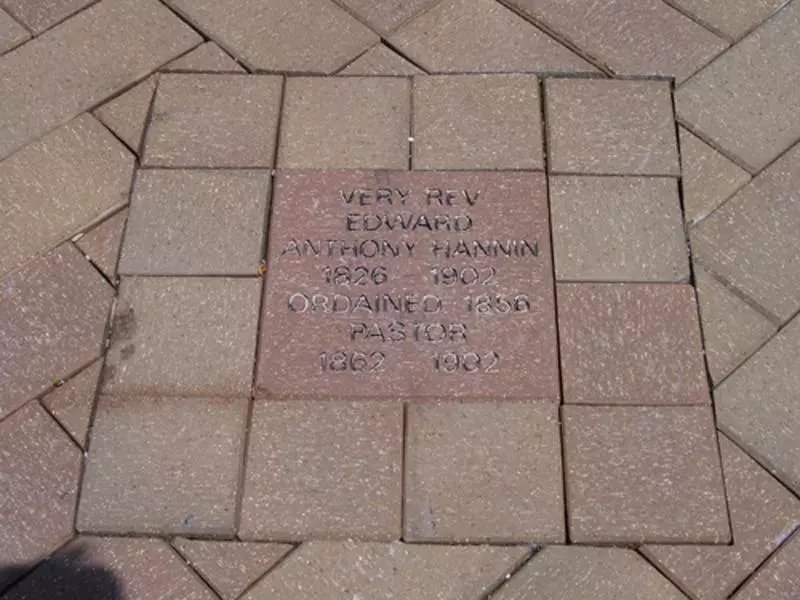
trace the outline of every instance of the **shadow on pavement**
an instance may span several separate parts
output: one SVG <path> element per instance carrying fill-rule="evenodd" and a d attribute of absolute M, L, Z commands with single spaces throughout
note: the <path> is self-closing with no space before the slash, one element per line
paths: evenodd
<path fill-rule="evenodd" d="M 56 554 L 31 571 L 32 564 L 18 564 L 14 565 L 0 564 L 0 599 L 5 600 L 134 600 L 125 598 L 116 576 L 108 569 L 99 565 L 90 563 L 84 556 L 84 549 L 78 546 Z M 7 590 L 3 595 L 2 590 Z"/>

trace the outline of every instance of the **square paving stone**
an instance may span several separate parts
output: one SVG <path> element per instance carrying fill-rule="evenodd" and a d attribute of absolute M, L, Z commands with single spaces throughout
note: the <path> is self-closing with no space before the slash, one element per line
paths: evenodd
<path fill-rule="evenodd" d="M 0 62 L 0 96 L 3 100 L 1 109 L 0 160 L 132 84 L 161 65 L 200 43 L 203 39 L 157 0 L 106 0 L 99 2 L 6 55 Z"/>
<path fill-rule="evenodd" d="M 338 75 L 371 76 L 407 76 L 425 73 L 425 72 L 383 44 L 378 44 L 369 50 L 338 73 Z"/>
<path fill-rule="evenodd" d="M 284 402 L 256 402 L 251 423 L 239 536 L 243 539 L 300 540 L 326 538 L 391 540 L 400 538 L 402 490 L 403 406 L 396 404 L 288 401 Z"/>
<path fill-rule="evenodd" d="M 256 339 L 261 279 L 203 278 L 165 278 L 126 278 L 122 280 L 103 377 L 102 391 L 116 395 L 125 394 L 241 397 L 250 395 Z"/>
<path fill-rule="evenodd" d="M 418 169 L 544 169 L 539 79 L 531 75 L 499 75 L 415 77 L 413 89 L 413 168 Z"/>
<path fill-rule="evenodd" d="M 278 166 L 282 168 L 318 168 L 322 169 L 345 168 L 405 169 L 409 166 L 410 109 L 410 81 L 404 78 L 354 78 L 291 78 L 287 79 L 280 139 Z"/>
<path fill-rule="evenodd" d="M 596 68 L 566 47 L 501 4 L 492 0 L 444 0 L 399 29 L 388 38 L 391 44 L 430 73 L 444 73 L 487 72 L 588 73 L 598 72 Z"/>
<path fill-rule="evenodd" d="M 800 3 L 790 3 L 774 17 L 680 87 L 675 96 L 677 114 L 684 124 L 711 141 L 753 173 L 761 170 L 800 138 L 800 119 L 796 119 L 800 98 L 800 61 L 796 60 L 797 48 L 800 43 Z"/>
<path fill-rule="evenodd" d="M 126 208 L 107 219 L 81 236 L 75 243 L 78 247 L 103 273 L 112 282 L 116 279 L 118 258 L 128 216 L 128 209 Z"/>
<path fill-rule="evenodd" d="M 753 29 L 777 10 L 788 3 L 783 0 L 673 0 L 673 4 L 708 25 L 730 38 L 736 40 L 744 36 L 749 30 Z"/>
<path fill-rule="evenodd" d="M 793 536 L 745 585 L 731 600 L 759 600 L 763 599 L 776 600 L 795 600 L 800 586 L 800 569 L 797 568 L 800 563 L 800 533 Z"/>
<path fill-rule="evenodd" d="M 797 244 L 800 227 L 800 145 L 798 145 L 764 171 L 710 217 L 691 230 L 692 251 L 697 260 L 710 268 L 724 280 L 740 290 L 782 322 L 792 317 L 800 307 L 800 263 L 797 259 Z"/>
<path fill-rule="evenodd" d="M 259 582 L 244 596 L 244 600 L 352 600 L 357 599 L 460 600 L 484 598 L 528 557 L 531 550 L 527 547 L 493 546 L 453 546 L 413 544 L 310 541 L 302 545 L 275 569 Z"/>
<path fill-rule="evenodd" d="M 28 400 L 50 389 L 54 382 L 67 378 L 100 356 L 113 293 L 113 289 L 92 266 L 71 244 L 65 244 L 0 281 L 0 417 L 4 416 Z"/>
<path fill-rule="evenodd" d="M 160 77 L 145 140 L 143 164 L 149 166 L 192 167 L 273 167 L 283 78 L 269 75 L 167 74 Z"/>
<path fill-rule="evenodd" d="M 258 397 L 368 398 L 397 399 L 427 398 L 556 399 L 559 395 L 555 318 L 545 175 L 527 172 L 278 171 L 275 185 L 256 383 Z"/>
<path fill-rule="evenodd" d="M 619 548 L 605 548 L 549 546 L 538 553 L 491 597 L 495 600 L 687 600 L 683 594 L 644 560 L 634 550 Z"/>
<path fill-rule="evenodd" d="M 715 150 L 683 127 L 679 127 L 682 170 L 683 202 L 686 221 L 691 224 L 701 221 L 750 180 L 750 175 L 744 170 Z"/>
<path fill-rule="evenodd" d="M 570 42 L 617 74 L 638 76 L 655 75 L 684 80 L 703 66 L 728 46 L 726 41 L 712 33 L 660 0 L 609 0 L 599 3 L 594 0 L 562 0 L 556 3 L 551 0 L 509 0 L 523 12 Z"/>
<path fill-rule="evenodd" d="M 246 70 L 221 48 L 213 42 L 206 42 L 185 55 L 167 64 L 162 70 L 166 72 L 205 72 L 228 73 L 246 73 Z"/>
<path fill-rule="evenodd" d="M 158 79 L 156 75 L 152 75 L 130 89 L 100 106 L 94 111 L 94 115 L 127 145 L 137 156 L 141 155 L 143 138 Z"/>
<path fill-rule="evenodd" d="M 84 115 L 25 148 L 0 164 L 0 179 L 3 183 L 3 217 L 0 221 L 0 276 L 38 255 L 47 251 L 97 220 L 119 208 L 128 201 L 135 159 L 120 142 L 95 119 L 89 115 Z"/>
<path fill-rule="evenodd" d="M 680 171 L 670 86 L 666 81 L 604 80 L 597 79 L 547 79 L 545 86 L 545 102 L 550 168 L 553 172 L 596 174 L 628 174 L 678 176 Z"/>
<path fill-rule="evenodd" d="M 705 351 L 709 372 L 715 384 L 719 382 L 756 350 L 777 330 L 776 326 L 699 264 L 695 264 L 694 270 L 700 309 Z"/>
<path fill-rule="evenodd" d="M 259 0 L 167 0 L 167 3 L 252 70 L 282 72 L 331 74 L 364 51 L 379 41 L 379 37 L 364 25 L 330 0 L 273 0 L 266 2 Z"/>
<path fill-rule="evenodd" d="M 714 422 L 711 407 L 611 407 L 563 406 L 563 411 L 567 508 L 570 539 L 576 543 L 691 543 L 724 544 L 730 542 L 731 537 Z"/>
<path fill-rule="evenodd" d="M 800 386 L 800 370 L 797 365 L 797 358 L 800 354 L 800 317 L 792 321 L 718 387 L 715 394 L 717 418 L 720 429 L 742 446 L 763 465 L 768 468 L 797 494 L 800 494 L 800 416 L 798 397 Z"/>
<path fill-rule="evenodd" d="M 99 359 L 91 365 L 45 396 L 42 401 L 45 407 L 82 448 L 86 448 L 89 427 L 103 361 Z"/>
<path fill-rule="evenodd" d="M 247 399 L 174 398 L 135 396 L 100 396 L 93 428 L 77 521 L 78 531 L 126 533 L 233 535 L 238 483 L 243 450 L 248 404 Z"/>
<path fill-rule="evenodd" d="M 155 600 L 213 600 L 217 598 L 163 540 L 155 539 L 81 536 L 73 541 L 44 563 L 3 598 L 7 600 L 73 600 L 77 598 Z"/>
<path fill-rule="evenodd" d="M 0 522 L 0 555 L 3 559 L 3 567 L 0 571 L 0 593 L 16 578 L 12 566 L 23 567 L 26 562 L 32 563 L 54 551 L 73 536 L 73 521 L 81 467 L 81 452 L 37 402 L 31 402 L 0 423 L 0 497 L 3 507 Z"/>
<path fill-rule="evenodd" d="M 31 37 L 30 33 L 9 14 L 0 7 L 0 54 L 3 54 L 27 40 Z"/>
<path fill-rule="evenodd" d="M 694 289 L 688 285 L 604 284 L 558 284 L 557 289 L 561 360 L 565 403 L 614 404 L 693 404 L 710 402 Z"/>
<path fill-rule="evenodd" d="M 688 252 L 677 180 L 671 178 L 645 177 L 554 176 L 550 178 L 550 198 L 556 278 L 561 281 L 630 281 L 634 282 L 657 281 L 667 282 L 688 281 L 690 273 Z"/>
<path fill-rule="evenodd" d="M 565 542 L 565 532 L 562 467 L 558 406 L 554 403 L 513 403 L 451 404 L 413 404 L 408 407 L 405 473 L 404 541 L 465 542 Z"/>
<path fill-rule="evenodd" d="M 800 525 L 800 501 L 727 438 L 720 436 L 720 447 L 733 531 L 733 546 L 648 546 L 644 548 L 646 556 L 672 577 L 697 600 L 726 600 L 741 583 L 752 572 Z"/>
<path fill-rule="evenodd" d="M 143 170 L 139 172 L 131 204 L 129 222 L 120 263 L 120 273 L 124 275 L 256 275 L 261 257 L 270 182 L 269 171 L 227 170 Z"/>

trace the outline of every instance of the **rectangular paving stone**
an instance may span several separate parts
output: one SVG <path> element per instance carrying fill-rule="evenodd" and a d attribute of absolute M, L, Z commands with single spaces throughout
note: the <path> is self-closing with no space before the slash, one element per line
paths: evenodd
<path fill-rule="evenodd" d="M 91 4 L 93 0 L 2 0 L 1 4 L 14 14 L 19 21 L 23 23 L 36 34 L 38 34 L 82 9 Z"/>
<path fill-rule="evenodd" d="M 464 73 L 468 72 L 487 73 L 511 72 L 562 73 L 598 73 L 594 66 L 539 29 L 518 16 L 501 4 L 492 0 L 444 0 L 397 30 L 388 39 L 391 44 L 427 71 L 433 73 Z"/>
<path fill-rule="evenodd" d="M 3 217 L 0 221 L 0 275 L 49 250 L 79 231 L 125 204 L 128 199 L 135 158 L 93 117 L 84 115 L 39 140 L 0 164 L 0 178 L 3 182 L 4 194 Z"/>
<path fill-rule="evenodd" d="M 78 247 L 103 273 L 112 282 L 116 280 L 117 272 L 117 263 L 119 256 L 122 239 L 128 216 L 128 209 L 126 208 L 107 219 L 81 236 L 75 243 Z"/>
<path fill-rule="evenodd" d="M 773 18 L 679 88 L 675 96 L 677 115 L 690 129 L 711 141 L 753 173 L 762 169 L 800 138 L 800 121 L 796 117 L 800 99 L 800 64 L 795 58 L 800 38 L 800 5 L 791 2 Z"/>
<path fill-rule="evenodd" d="M 660 281 L 665 282 L 688 281 L 690 273 L 688 253 L 677 181 L 671 178 L 645 177 L 554 176 L 550 178 L 550 198 L 556 278 L 561 281 Z"/>
<path fill-rule="evenodd" d="M 9 14 L 0 7 L 0 55 L 10 50 L 29 39 L 31 37 L 30 33 Z"/>
<path fill-rule="evenodd" d="M 50 389 L 55 381 L 65 379 L 100 356 L 113 290 L 72 245 L 65 244 L 0 281 L 0 417 L 4 416 L 28 400 Z"/>
<path fill-rule="evenodd" d="M 279 72 L 332 74 L 378 41 L 380 37 L 330 0 L 275 0 L 268 2 L 257 0 L 167 0 L 167 3 L 252 70 Z"/>
<path fill-rule="evenodd" d="M 145 397 L 128 395 L 117 397 L 101 396 L 98 403 L 84 478 L 77 521 L 78 531 L 124 533 L 233 535 L 239 474 L 242 457 L 248 406 L 247 399 Z"/>
<path fill-rule="evenodd" d="M 138 156 L 140 155 L 144 133 L 151 107 L 158 79 L 156 75 L 152 75 L 143 81 L 97 108 L 93 114 L 128 146 Z"/>
<path fill-rule="evenodd" d="M 338 75 L 370 76 L 407 76 L 424 73 L 425 72 L 383 44 L 378 44 L 363 54 L 339 72 Z"/>
<path fill-rule="evenodd" d="M 42 398 L 42 403 L 53 416 L 82 448 L 86 448 L 91 417 L 103 361 L 99 359 L 88 367 Z"/>
<path fill-rule="evenodd" d="M 800 535 L 796 534 L 776 553 L 731 600 L 755 600 L 766 598 L 773 600 L 794 600 L 797 596 L 797 591 L 800 587 L 800 570 L 796 569 L 800 561 Z"/>
<path fill-rule="evenodd" d="M 245 69 L 214 42 L 206 42 L 185 55 L 167 64 L 162 70 L 166 72 L 207 72 L 230 73 L 246 73 Z"/>
<path fill-rule="evenodd" d="M 80 536 L 44 563 L 6 596 L 3 600 L 29 600 L 37 598 L 52 600 L 72 600 L 76 598 L 86 598 L 87 591 L 97 598 L 134 598 L 138 600 L 213 600 L 217 598 L 202 581 L 175 553 L 165 541 L 158 539 Z"/>
<path fill-rule="evenodd" d="M 691 225 L 704 219 L 750 180 L 750 175 L 744 170 L 715 150 L 681 125 L 679 131 L 682 171 L 683 203 L 686 221 Z"/>
<path fill-rule="evenodd" d="M 405 169 L 409 166 L 410 105 L 410 81 L 404 78 L 289 78 L 286 83 L 278 162 L 279 168 L 316 168 L 325 169 L 348 168 Z"/>
<path fill-rule="evenodd" d="M 720 436 L 720 446 L 733 531 L 733 546 L 646 546 L 643 550 L 647 557 L 667 573 L 697 600 L 726 600 L 743 580 L 760 565 L 762 561 L 800 525 L 800 501 L 774 479 L 746 454 L 725 437 Z"/>
<path fill-rule="evenodd" d="M 657 175 L 678 176 L 680 171 L 670 88 L 669 81 L 608 80 L 594 79 L 554 79 L 545 81 L 545 106 L 551 171 L 562 173 Z"/>
<path fill-rule="evenodd" d="M 564 431 L 566 491 L 570 539 L 575 543 L 688 543 L 727 544 L 731 538 L 714 422 L 711 407 L 597 407 L 568 405 L 561 408 Z"/>
<path fill-rule="evenodd" d="M 797 367 L 797 357 L 800 352 L 800 318 L 796 317 L 751 358 L 718 387 L 715 394 L 716 410 L 719 427 L 796 493 L 800 495 L 800 463 L 797 459 L 800 454 L 800 413 L 797 409 L 797 391 L 800 387 L 800 371 Z"/>
<path fill-rule="evenodd" d="M 379 34 L 384 35 L 395 29 L 435 4 L 437 0 L 384 0 L 377 2 L 370 0 L 341 0 L 342 4 Z"/>
<path fill-rule="evenodd" d="M 31 402 L 0 423 L 0 496 L 3 506 L 0 522 L 0 554 L 3 558 L 4 568 L 0 570 L 0 593 L 17 578 L 24 574 L 24 570 L 15 575 L 13 566 L 21 567 L 28 563 L 34 563 L 68 541 L 73 535 L 73 520 L 81 467 L 81 452 L 37 402 Z"/>
<path fill-rule="evenodd" d="M 261 256 L 270 183 L 269 171 L 229 170 L 156 170 L 139 171 L 131 204 L 131 212 L 120 263 L 120 273 L 124 275 L 229 275 L 252 276 L 256 274 Z"/>
<path fill-rule="evenodd" d="M 718 383 L 756 350 L 777 331 L 776 326 L 717 279 L 714 275 L 698 264 L 695 264 L 694 271 L 700 310 L 706 356 L 709 372 L 714 383 Z"/>
<path fill-rule="evenodd" d="M 458 600 L 483 598 L 526 559 L 531 551 L 526 547 L 494 546 L 452 546 L 415 544 L 311 541 L 303 544 L 275 569 L 259 582 L 244 596 L 243 600 L 293 600 L 300 598 L 311 600 L 342 600 L 382 598 L 402 598 L 406 600 Z"/>
<path fill-rule="evenodd" d="M 400 538 L 402 499 L 403 407 L 397 404 L 323 402 L 256 402 L 251 423 L 239 536 L 243 539 L 290 541 L 337 538 L 345 539 L 392 540 Z"/>
<path fill-rule="evenodd" d="M 549 0 L 509 0 L 525 14 L 540 22 L 619 75 L 675 77 L 679 82 L 686 79 L 727 47 L 727 42 L 701 26 L 660 0 L 611 0 L 603 2 L 592 0 L 564 0 L 555 4 Z"/>
<path fill-rule="evenodd" d="M 691 241 L 693 254 L 699 262 L 709 267 L 723 279 L 739 289 L 781 321 L 787 321 L 800 307 L 800 263 L 797 259 L 797 233 L 800 228 L 800 144 L 769 167 L 707 219 L 691 230 Z"/>
<path fill-rule="evenodd" d="M 111 340 L 104 370 L 102 389 L 107 394 L 241 397 L 250 395 L 261 284 L 261 279 L 207 278 L 145 278 L 135 277 L 122 279 L 112 327 Z"/>
<path fill-rule="evenodd" d="M 757 26 L 777 10 L 788 3 L 783 0 L 671 0 L 673 4 L 694 17 L 732 39 L 737 40 L 744 36 L 747 32 Z"/>
<path fill-rule="evenodd" d="M 683 594 L 631 549 L 565 546 L 547 546 L 538 553 L 492 596 L 492 600 L 528 600 L 533 598 L 548 600 L 687 600 Z"/>
<path fill-rule="evenodd" d="M 202 41 L 196 33 L 156 0 L 104 0 L 68 20 L 0 59 L 0 96 L 4 99 L 0 117 L 0 160 L 138 80 L 162 64 L 188 50 Z"/>
<path fill-rule="evenodd" d="M 196 74 L 165 74 L 160 77 L 144 147 L 143 164 L 147 166 L 191 167 L 273 167 L 283 79 L 279 76 L 257 75 Z"/>
<path fill-rule="evenodd" d="M 539 96 L 539 80 L 534 75 L 496 75 L 415 77 L 413 87 L 413 169 L 544 169 L 541 112 Z"/>
<path fill-rule="evenodd" d="M 256 395 L 276 397 L 413 398 L 466 397 L 556 399 L 559 394 L 545 175 L 538 173 L 457 172 L 278 171 L 275 186 L 256 384 Z"/>
<path fill-rule="evenodd" d="M 623 404 L 693 404 L 710 402 L 705 370 L 696 303 L 693 288 L 688 285 L 561 283 L 557 285 L 560 344 L 564 399 L 566 403 Z"/>
<path fill-rule="evenodd" d="M 405 471 L 404 541 L 467 542 L 565 542 L 564 503 L 558 406 L 553 403 L 455 403 L 413 404 L 408 407 Z"/>

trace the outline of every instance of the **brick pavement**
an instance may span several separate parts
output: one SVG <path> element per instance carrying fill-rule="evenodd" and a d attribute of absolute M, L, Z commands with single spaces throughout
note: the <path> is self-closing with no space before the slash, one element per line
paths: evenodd
<path fill-rule="evenodd" d="M 799 1 L 381 0 L 223 0 L 0 0 L 0 598 L 254 599 L 596 599 L 800 599 L 800 382 L 796 356 L 800 350 L 800 5 Z"/>

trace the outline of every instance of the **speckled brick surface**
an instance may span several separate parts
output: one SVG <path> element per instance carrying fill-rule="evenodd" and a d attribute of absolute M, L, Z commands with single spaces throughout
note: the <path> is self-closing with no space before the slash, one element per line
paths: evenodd
<path fill-rule="evenodd" d="M 610 407 L 566 406 L 562 408 L 568 525 L 571 540 L 576 543 L 692 543 L 727 544 L 731 538 L 725 494 L 712 412 L 710 407 Z"/>
<path fill-rule="evenodd" d="M 240 538 L 269 540 L 348 539 L 394 540 L 400 538 L 403 435 L 403 409 L 399 404 L 320 402 L 258 402 L 254 406 L 242 503 Z"/>
<path fill-rule="evenodd" d="M 255 278 L 133 278 L 122 279 L 111 334 L 111 341 L 104 368 L 102 390 L 109 394 L 173 395 L 242 397 L 250 394 L 256 338 L 261 281 Z"/>
<path fill-rule="evenodd" d="M 0 495 L 3 505 L 3 517 L 0 521 L 0 550 L 5 568 L 0 569 L 0 592 L 22 573 L 15 574 L 10 567 L 33 563 L 59 548 L 71 538 L 81 465 L 81 451 L 36 402 L 31 402 L 0 423 Z"/>
<path fill-rule="evenodd" d="M 143 163 L 148 166 L 183 167 L 273 167 L 280 99 L 282 91 L 282 78 L 275 76 L 250 76 L 219 74 L 166 74 L 161 76 L 153 103 L 151 120 L 145 135 Z"/>
<path fill-rule="evenodd" d="M 68 377 L 100 356 L 113 290 L 72 245 L 65 244 L 0 281 L 0 416 L 4 416 L 28 400 L 48 390 L 55 382 Z"/>
<path fill-rule="evenodd" d="M 708 391 L 694 290 L 689 285 L 605 284 L 572 284 L 562 283 L 557 285 L 562 376 L 565 403 L 621 404 L 685 404 L 708 403 L 710 399 Z"/>
<path fill-rule="evenodd" d="M 104 397 L 99 399 L 83 485 L 76 527 L 82 532 L 123 533 L 130 532 L 181 535 L 233 535 L 239 470 L 243 450 L 247 403 L 245 399 L 229 400 L 209 398 L 154 398 L 139 396 Z"/>
<path fill-rule="evenodd" d="M 661 81 L 616 81 L 596 79 L 553 78 L 545 82 L 545 108 L 548 125 L 547 132 L 551 171 L 561 173 L 667 175 L 678 175 L 680 171 L 669 82 Z"/>
<path fill-rule="evenodd" d="M 183 56 L 167 64 L 162 70 L 166 72 L 207 72 L 230 73 L 244 73 L 245 69 L 221 48 L 213 42 L 206 42 Z"/>
<path fill-rule="evenodd" d="M 90 261 L 97 266 L 110 281 L 115 281 L 117 273 L 117 266 L 123 234 L 125 230 L 129 210 L 123 209 L 83 234 L 76 243 L 81 252 L 85 254 Z"/>
<path fill-rule="evenodd" d="M 725 600 L 747 576 L 800 525 L 800 501 L 727 438 L 719 437 L 732 525 L 733 546 L 645 546 L 644 553 L 662 569 L 676 579 L 684 589 L 700 600 Z"/>
<path fill-rule="evenodd" d="M 337 74 L 341 75 L 364 76 L 407 76 L 425 73 L 422 70 L 383 44 L 378 44 L 353 61 Z"/>
<path fill-rule="evenodd" d="M 342 0 L 342 4 L 382 36 L 413 18 L 435 4 L 437 0 L 384 0 L 377 2 L 370 0 Z"/>
<path fill-rule="evenodd" d="M 772 600 L 793 600 L 797 595 L 797 591 L 800 587 L 800 573 L 796 567 L 800 562 L 800 535 L 796 534 L 777 552 L 733 598 L 733 600 L 758 600 L 768 598 Z"/>
<path fill-rule="evenodd" d="M 63 385 L 46 394 L 42 399 L 42 403 L 55 418 L 82 448 L 86 448 L 87 439 L 92 412 L 102 367 L 102 360 L 99 359 L 70 379 Z"/>
<path fill-rule="evenodd" d="M 293 549 L 293 545 L 273 543 L 256 543 L 221 541 L 193 540 L 178 538 L 173 542 L 176 548 L 193 567 L 198 570 L 213 589 L 225 600 L 234 600 L 240 596 L 245 589 Z"/>
<path fill-rule="evenodd" d="M 404 540 L 409 541 L 464 542 L 518 542 L 557 543 L 565 541 L 562 467 L 557 406 L 549 402 L 531 403 L 413 404 L 408 407 L 405 470 Z M 491 510 L 494 503 L 502 503 L 503 511 Z M 483 465 L 478 470 L 472 465 Z"/>
<path fill-rule="evenodd" d="M 548 600 L 638 600 L 646 598 L 650 600 L 686 600 L 683 594 L 632 550 L 620 548 L 585 548 L 553 546 L 541 551 L 492 597 L 498 600 L 526 600 L 533 598 Z"/>
<path fill-rule="evenodd" d="M 413 84 L 413 103 L 415 107 L 413 127 L 413 168 L 426 170 L 441 169 L 544 169 L 539 79 L 531 75 L 497 75 L 463 76 L 415 77 Z"/>
<path fill-rule="evenodd" d="M 31 37 L 29 32 L 7 12 L 0 8 L 0 55 L 23 43 Z"/>
<path fill-rule="evenodd" d="M 301 595 L 307 599 L 350 600 L 355 596 L 362 598 L 403 598 L 407 600 L 425 600 L 432 598 L 444 600 L 479 599 L 499 583 L 529 555 L 529 549 L 524 547 L 480 546 L 455 546 L 387 544 L 349 542 L 341 543 L 318 541 L 306 543 L 244 596 L 244 600 L 292 600 Z"/>
<path fill-rule="evenodd" d="M 10 11 L 23 23 L 35 33 L 38 34 L 82 9 L 91 4 L 93 0 L 3 0 L 2 4 Z"/>

